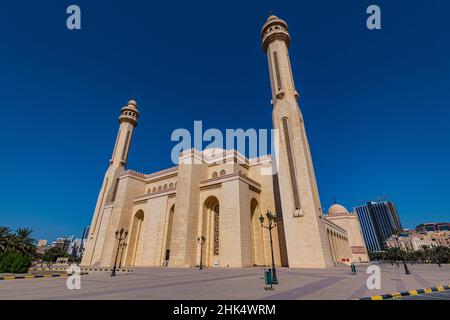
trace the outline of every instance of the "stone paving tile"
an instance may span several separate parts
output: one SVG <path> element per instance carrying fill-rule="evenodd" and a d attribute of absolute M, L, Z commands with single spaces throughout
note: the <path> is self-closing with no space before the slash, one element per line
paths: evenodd
<path fill-rule="evenodd" d="M 445 264 L 442 268 L 432 265 L 414 265 L 410 267 L 412 275 L 405 275 L 402 267 L 398 268 L 390 265 L 381 265 L 382 285 L 381 290 L 368 290 L 366 286 L 367 277 L 366 270 L 367 266 L 358 266 L 357 275 L 351 275 L 349 268 L 319 269 L 293 269 L 281 268 L 277 269 L 280 283 L 274 287 L 275 291 L 264 291 L 263 268 L 225 269 L 206 269 L 201 271 L 194 269 L 138 268 L 133 273 L 119 274 L 115 277 L 111 277 L 109 272 L 93 272 L 81 278 L 82 290 L 66 290 L 66 279 L 48 279 L 14 280 L 0 282 L 0 299 L 192 299 L 338 299 L 356 299 L 361 297 L 421 288 L 425 286 L 450 284 L 450 266 Z"/>

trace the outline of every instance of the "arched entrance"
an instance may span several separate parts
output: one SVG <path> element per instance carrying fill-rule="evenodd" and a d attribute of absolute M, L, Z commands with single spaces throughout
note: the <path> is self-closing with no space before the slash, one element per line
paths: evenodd
<path fill-rule="evenodd" d="M 175 205 L 172 205 L 172 206 L 169 211 L 168 216 L 168 220 L 166 229 L 166 233 L 164 246 L 163 253 L 163 264 L 166 266 L 170 265 L 169 264 L 172 235 L 173 223 L 173 218 L 175 209 Z"/>
<path fill-rule="evenodd" d="M 202 226 L 201 230 L 202 232 L 201 236 L 205 237 L 204 251 L 202 259 L 204 265 L 209 266 L 219 266 L 220 250 L 220 227 L 219 202 L 217 198 L 213 196 L 209 196 L 205 201 L 203 205 Z"/>
<path fill-rule="evenodd" d="M 143 210 L 140 210 L 135 213 L 131 225 L 130 232 L 127 249 L 126 260 L 126 265 L 132 266 L 137 264 L 139 259 L 137 258 L 141 257 L 143 242 L 142 240 L 143 236 L 143 228 L 144 214 Z"/>
<path fill-rule="evenodd" d="M 265 265 L 264 251 L 263 232 L 259 219 L 261 214 L 259 205 L 256 199 L 252 198 L 250 205 L 251 220 L 252 242 L 252 257 L 253 265 L 257 266 L 261 266 Z"/>

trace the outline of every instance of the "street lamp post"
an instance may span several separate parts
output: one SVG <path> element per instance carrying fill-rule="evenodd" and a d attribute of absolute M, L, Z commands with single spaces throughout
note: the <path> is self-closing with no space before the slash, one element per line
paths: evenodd
<path fill-rule="evenodd" d="M 268 220 L 268 226 L 265 226 L 264 223 L 265 219 L 263 215 L 261 214 L 259 218 L 262 227 L 267 229 L 269 230 L 270 242 L 271 251 L 272 265 L 272 283 L 274 284 L 278 284 L 278 279 L 277 279 L 275 263 L 274 258 L 273 244 L 272 237 L 272 229 L 273 229 L 278 225 L 274 222 L 275 220 L 276 216 L 269 211 L 265 214 Z"/>
<path fill-rule="evenodd" d="M 124 250 L 127 246 L 127 243 L 123 242 L 125 243 L 122 243 L 121 248 L 121 256 L 119 264 L 119 270 L 122 266 L 122 262 Z"/>
<path fill-rule="evenodd" d="M 199 243 L 201 247 L 200 258 L 199 270 L 202 270 L 203 269 L 202 260 L 202 256 L 203 246 L 205 242 L 206 238 L 202 236 L 197 238 L 198 242 Z"/>
<path fill-rule="evenodd" d="M 394 234 L 394 237 L 396 241 L 397 245 L 399 249 L 402 253 L 401 256 L 405 272 L 405 274 L 410 274 L 410 272 L 408 268 L 404 258 L 403 251 L 400 246 L 399 240 L 400 234 L 396 233 L 398 234 Z"/>
<path fill-rule="evenodd" d="M 115 238 L 119 241 L 116 254 L 115 261 L 111 275 L 111 276 L 115 276 L 116 274 L 116 268 L 119 251 L 119 250 L 121 246 L 121 241 L 125 239 L 126 239 L 127 235 L 128 235 L 128 231 L 125 231 L 124 228 L 120 228 L 122 229 L 116 231 L 115 234 Z"/>

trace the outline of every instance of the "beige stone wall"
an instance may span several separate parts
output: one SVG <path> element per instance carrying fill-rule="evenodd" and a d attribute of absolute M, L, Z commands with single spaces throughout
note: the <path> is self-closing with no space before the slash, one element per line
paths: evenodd
<path fill-rule="evenodd" d="M 101 266 L 110 266 L 114 264 L 115 254 L 116 256 L 118 242 L 115 238 L 115 231 L 122 228 L 127 229 L 132 212 L 133 206 L 133 198 L 145 192 L 144 191 L 145 185 L 141 179 L 129 175 L 121 178 L 119 184 L 116 197 L 116 200 L 107 224 L 106 234 L 103 247 L 101 253 Z"/>
<path fill-rule="evenodd" d="M 257 197 L 254 192 L 254 198 L 258 200 L 260 213 L 265 217 L 267 212 L 269 211 L 281 218 L 281 212 L 277 212 L 274 196 L 274 176 L 263 174 L 262 168 L 271 167 L 272 163 L 273 162 L 269 161 L 262 164 L 251 166 L 249 172 L 249 177 L 258 182 L 261 186 L 261 190 Z M 272 230 L 274 249 L 275 263 L 279 266 L 287 266 L 287 258 L 284 258 L 282 262 L 282 256 L 286 256 L 286 247 L 282 240 L 280 242 L 280 232 L 282 238 L 284 235 L 284 228 L 281 221 L 276 228 Z M 269 232 L 267 229 L 262 229 L 263 240 L 264 265 L 271 265 L 271 254 Z M 267 219 L 265 223 L 267 226 Z"/>
<path fill-rule="evenodd" d="M 342 228 L 345 229 L 348 237 L 348 244 L 350 252 L 352 262 L 365 262 L 369 261 L 367 251 L 358 219 L 356 215 L 350 214 L 344 214 L 346 215 L 328 216 L 325 218 Z"/>
<path fill-rule="evenodd" d="M 184 158 L 180 158 L 180 162 L 178 170 L 177 193 L 175 204 L 176 211 L 174 218 L 172 247 L 169 267 L 189 267 L 197 264 L 197 248 L 199 205 L 199 189 L 200 181 L 208 177 L 208 168 L 206 164 L 194 164 L 194 154 L 187 154 Z"/>
<path fill-rule="evenodd" d="M 280 130 L 280 141 L 278 174 L 283 220 L 285 231 L 288 260 L 291 267 L 307 267 L 324 268 L 332 266 L 331 254 L 322 219 L 320 202 L 316 193 L 315 180 L 304 128 L 298 106 L 295 101 L 284 98 L 284 100 L 277 102 L 273 111 L 273 117 L 274 127 Z M 292 157 L 296 176 L 294 182 L 292 182 L 289 170 L 288 151 L 282 124 L 284 118 L 288 119 L 289 128 L 291 138 L 289 142 L 292 147 Z M 292 183 L 297 183 L 297 191 L 299 195 L 301 207 L 301 216 L 294 217 L 296 206 L 294 199 Z"/>

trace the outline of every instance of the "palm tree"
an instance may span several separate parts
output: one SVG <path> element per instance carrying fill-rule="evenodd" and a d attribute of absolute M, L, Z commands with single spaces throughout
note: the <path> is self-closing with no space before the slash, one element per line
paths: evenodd
<path fill-rule="evenodd" d="M 20 228 L 16 230 L 16 231 L 13 238 L 14 247 L 14 251 L 15 250 L 23 254 L 34 254 L 36 249 L 35 244 L 35 240 L 31 237 L 32 229 L 26 228 Z"/>
<path fill-rule="evenodd" d="M 6 251 L 8 249 L 12 246 L 13 235 L 11 231 L 8 227 L 0 226 L 0 252 Z"/>

